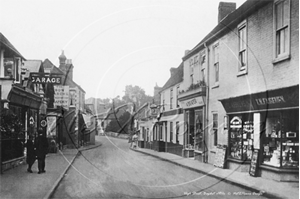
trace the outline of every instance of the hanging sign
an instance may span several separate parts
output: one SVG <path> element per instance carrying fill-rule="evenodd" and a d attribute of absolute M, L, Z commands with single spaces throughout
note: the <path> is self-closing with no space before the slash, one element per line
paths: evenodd
<path fill-rule="evenodd" d="M 30 125 L 33 125 L 34 123 L 34 118 L 31 116 L 29 120 Z"/>
<path fill-rule="evenodd" d="M 41 122 L 41 126 L 44 127 L 48 126 L 47 125 L 47 121 L 46 120 L 42 120 Z"/>

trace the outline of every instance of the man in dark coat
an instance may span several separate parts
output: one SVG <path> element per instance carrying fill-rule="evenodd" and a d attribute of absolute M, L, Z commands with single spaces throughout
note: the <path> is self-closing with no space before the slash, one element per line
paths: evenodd
<path fill-rule="evenodd" d="M 34 145 L 33 140 L 33 136 L 31 135 L 30 134 L 29 138 L 25 144 L 26 150 L 27 148 L 26 153 L 26 157 L 27 155 L 26 159 L 28 166 L 28 167 L 27 171 L 31 173 L 32 173 L 32 172 L 31 168 L 34 163 L 36 159 L 36 154 Z"/>
<path fill-rule="evenodd" d="M 39 134 L 35 142 L 36 151 L 38 162 L 38 174 L 45 173 L 45 161 L 46 155 L 48 152 L 48 141 L 46 137 L 44 136 L 42 132 L 39 132 Z"/>

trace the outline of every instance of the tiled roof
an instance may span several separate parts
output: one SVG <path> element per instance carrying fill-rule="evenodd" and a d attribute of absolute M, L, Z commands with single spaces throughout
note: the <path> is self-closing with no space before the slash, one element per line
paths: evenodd
<path fill-rule="evenodd" d="M 177 84 L 183 81 L 183 62 L 175 69 L 174 73 L 168 80 L 162 88 L 160 92 Z"/>
<path fill-rule="evenodd" d="M 30 71 L 31 72 L 39 72 L 41 68 L 42 62 L 42 60 L 27 60 L 23 62 L 25 64 L 21 67 L 24 68 Z"/>
<path fill-rule="evenodd" d="M 11 52 L 12 50 L 13 54 L 17 55 L 19 57 L 24 58 L 22 59 L 26 60 L 18 51 L 9 41 L 0 31 L 0 43 L 10 50 Z"/>

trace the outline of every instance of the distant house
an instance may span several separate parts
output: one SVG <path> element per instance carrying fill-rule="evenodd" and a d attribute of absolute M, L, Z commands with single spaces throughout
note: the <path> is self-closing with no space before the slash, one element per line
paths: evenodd
<path fill-rule="evenodd" d="M 57 68 L 49 59 L 45 59 L 43 63 L 43 67 L 46 74 L 57 75 L 61 77 L 61 84 L 59 85 L 47 84 L 45 95 L 49 100 L 47 113 L 48 117 L 48 127 L 52 126 L 57 128 L 48 128 L 47 135 L 50 136 L 55 136 L 57 142 L 63 145 L 67 145 L 69 147 L 77 147 L 81 145 L 83 139 L 83 132 L 84 120 L 81 114 L 83 114 L 85 110 L 84 106 L 85 104 L 85 92 L 78 84 L 73 81 L 73 69 L 74 67 L 71 60 L 66 58 L 63 51 L 59 57 L 59 61 L 60 65 Z"/>

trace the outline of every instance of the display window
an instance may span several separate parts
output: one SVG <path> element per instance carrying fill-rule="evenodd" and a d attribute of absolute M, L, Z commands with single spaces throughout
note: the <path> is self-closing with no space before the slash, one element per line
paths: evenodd
<path fill-rule="evenodd" d="M 252 155 L 253 149 L 253 137 L 254 139 L 253 130 L 253 114 L 244 114 L 242 115 L 236 115 L 230 116 L 229 121 L 229 157 L 231 158 L 240 160 L 245 161 L 250 161 Z"/>
<path fill-rule="evenodd" d="M 263 159 L 263 164 L 276 167 L 291 168 L 299 168 L 299 109 L 295 110 L 290 110 L 271 112 L 266 115 L 265 127 L 265 131 L 263 133 L 262 145 Z"/>

